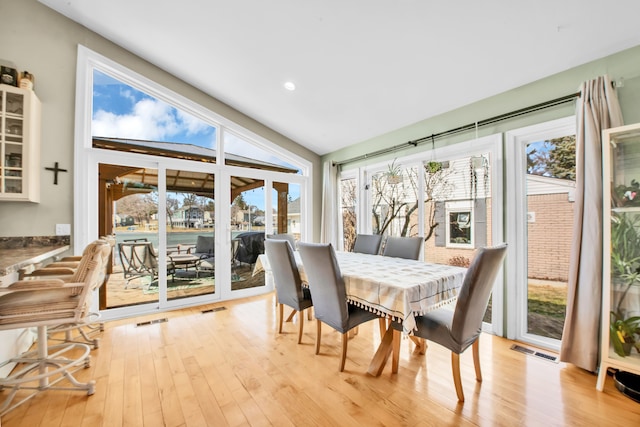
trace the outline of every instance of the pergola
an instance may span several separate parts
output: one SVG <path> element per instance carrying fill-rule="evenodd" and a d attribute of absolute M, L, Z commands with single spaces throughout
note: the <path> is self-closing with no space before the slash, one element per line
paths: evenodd
<path fill-rule="evenodd" d="M 144 168 L 105 164 L 100 164 L 99 170 L 99 235 L 110 235 L 113 231 L 113 202 L 131 194 L 147 194 L 158 188 L 158 170 L 153 168 Z M 111 138 L 93 137 L 93 147 L 118 151 L 133 152 L 151 155 L 191 160 L 209 163 L 217 163 L 216 150 L 186 144 Z M 213 173 L 176 170 L 167 170 L 166 185 L 168 191 L 195 194 L 202 197 L 213 198 L 215 184 Z M 226 154 L 225 159 L 226 165 L 296 174 L 296 169 L 231 154 Z M 287 230 L 288 196 L 289 184 L 273 182 L 273 186 L 277 193 L 277 226 L 279 230 Z M 240 194 L 248 190 L 262 187 L 265 180 L 231 176 L 231 203 Z"/>

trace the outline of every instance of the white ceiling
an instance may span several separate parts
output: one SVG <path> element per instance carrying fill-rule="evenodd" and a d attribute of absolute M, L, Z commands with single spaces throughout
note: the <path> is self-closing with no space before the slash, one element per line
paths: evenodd
<path fill-rule="evenodd" d="M 446 1 L 420 0 L 179 0 L 39 0 L 46 5 L 315 152 L 322 155 L 590 61 L 640 44 L 638 21 L 640 6 L 639 0 L 468 0 Z M 297 89 L 291 93 L 282 87 L 287 80 L 296 83 Z"/>

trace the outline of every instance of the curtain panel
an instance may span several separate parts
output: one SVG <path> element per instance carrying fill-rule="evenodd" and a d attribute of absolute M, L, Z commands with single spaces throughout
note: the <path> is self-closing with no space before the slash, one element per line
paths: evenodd
<path fill-rule="evenodd" d="M 605 75 L 583 83 L 580 88 L 581 94 L 576 105 L 576 193 L 574 211 L 574 225 L 569 274 L 566 315 L 561 346 L 560 359 L 592 372 L 596 371 L 599 361 L 599 334 L 601 322 L 602 282 L 602 144 L 602 130 L 623 125 L 622 114 L 616 92 L 609 77 Z"/>
<path fill-rule="evenodd" d="M 338 191 L 337 186 L 339 170 L 339 166 L 333 166 L 332 161 L 326 161 L 323 166 L 323 180 L 322 203 L 321 234 L 320 238 L 322 243 L 331 243 L 337 249 L 338 237 L 338 226 L 337 222 L 338 214 L 338 208 L 337 197 Z"/>

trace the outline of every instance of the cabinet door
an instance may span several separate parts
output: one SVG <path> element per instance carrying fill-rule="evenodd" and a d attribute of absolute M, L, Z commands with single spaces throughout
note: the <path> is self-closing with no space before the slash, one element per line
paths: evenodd
<path fill-rule="evenodd" d="M 597 388 L 602 390 L 607 368 L 611 367 L 640 374 L 640 300 L 640 124 L 611 129 L 603 131 L 603 296 L 602 327 L 601 335 L 602 359 Z"/>
<path fill-rule="evenodd" d="M 0 85 L 0 160 L 0 200 L 23 201 L 39 201 L 39 147 L 40 105 L 34 93 L 29 90 L 20 89 L 5 85 Z"/>

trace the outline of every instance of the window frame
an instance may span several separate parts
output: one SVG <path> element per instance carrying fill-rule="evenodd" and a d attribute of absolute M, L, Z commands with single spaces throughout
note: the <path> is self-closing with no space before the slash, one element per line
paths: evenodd
<path fill-rule="evenodd" d="M 475 240 L 474 236 L 475 232 L 474 220 L 475 222 L 474 205 L 471 200 L 453 200 L 451 201 L 445 201 L 445 216 L 446 224 L 445 224 L 446 242 L 445 247 L 450 248 L 475 249 Z M 450 230 L 451 232 L 450 215 L 453 213 L 463 213 L 468 211 L 470 218 L 469 217 L 470 227 L 469 225 L 470 233 L 470 243 L 455 243 L 451 241 Z"/>
<path fill-rule="evenodd" d="M 196 162 L 183 160 L 141 154 L 101 149 L 92 147 L 93 83 L 93 73 L 96 69 L 128 85 L 191 115 L 216 128 L 216 163 L 207 163 L 208 167 L 216 176 L 215 200 L 224 200 L 229 193 L 230 177 L 234 175 L 255 176 L 264 180 L 265 189 L 272 189 L 274 181 L 300 184 L 301 238 L 312 235 L 311 219 L 313 210 L 311 194 L 313 171 L 313 163 L 221 115 L 122 65 L 81 45 L 78 45 L 76 71 L 76 91 L 74 153 L 74 180 L 75 192 L 74 215 L 74 252 L 78 252 L 98 236 L 97 213 L 98 202 L 97 187 L 98 164 L 115 158 L 123 164 L 146 165 L 164 171 L 167 164 L 182 164 L 188 169 Z M 301 173 L 295 174 L 238 167 L 225 164 L 224 136 L 226 131 L 298 168 Z M 114 314 L 106 314 L 105 318 L 114 318 L 149 312 L 157 312 L 158 306 L 148 308 L 140 304 L 138 313 L 124 310 Z M 230 223 L 228 209 L 216 209 L 215 221 L 221 228 Z M 160 221 L 164 221 L 164 192 L 160 191 Z M 221 293 L 222 299 L 244 297 L 245 293 L 238 292 L 231 295 Z M 271 218 L 268 214 L 266 233 L 271 233 Z M 203 300 L 191 303 L 179 303 L 183 306 L 203 304 Z M 267 207 L 271 202 L 270 191 L 266 191 L 267 195 L 265 201 Z M 160 310 L 171 309 L 171 304 L 165 304 Z M 94 307 L 96 311 L 98 298 L 94 298 Z M 265 291 L 269 291 L 269 286 L 265 286 Z M 200 163 L 195 169 L 203 167 Z"/>

